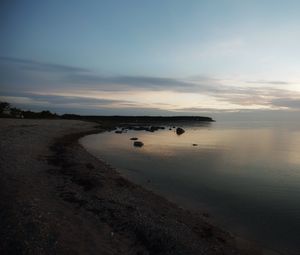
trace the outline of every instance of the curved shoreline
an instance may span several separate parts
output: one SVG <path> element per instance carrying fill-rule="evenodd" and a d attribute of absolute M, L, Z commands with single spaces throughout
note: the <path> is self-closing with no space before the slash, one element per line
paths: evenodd
<path fill-rule="evenodd" d="M 71 254 L 128 254 L 262 254 L 262 250 L 247 243 L 241 243 L 228 233 L 213 225 L 202 215 L 183 209 L 150 191 L 123 178 L 117 171 L 88 153 L 78 142 L 79 138 L 87 134 L 98 133 L 106 129 L 95 128 L 95 123 L 56 121 L 43 121 L 17 120 L 17 126 L 7 128 L 7 134 L 14 132 L 22 135 L 12 138 L 16 144 L 2 142 L 13 151 L 19 142 L 31 136 L 32 145 L 35 149 L 32 153 L 26 152 L 26 146 L 19 148 L 24 154 L 15 154 L 14 158 L 5 154 L 2 160 L 6 160 L 1 177 L 2 190 L 1 213 L 2 222 L 1 237 L 3 241 L 0 250 L 3 254 L 14 251 L 18 254 Z M 30 164 L 22 161 L 26 157 L 31 160 Z M 20 167 L 21 162 L 25 163 L 19 171 L 14 171 Z M 29 133 L 25 134 L 20 133 L 24 128 Z M 44 130 L 40 130 L 47 127 L 50 131 Z M 9 164 L 14 166 L 8 170 Z"/>

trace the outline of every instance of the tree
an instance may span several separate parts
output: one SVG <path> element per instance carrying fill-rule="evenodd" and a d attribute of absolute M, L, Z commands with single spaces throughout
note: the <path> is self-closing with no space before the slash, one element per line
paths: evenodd
<path fill-rule="evenodd" d="M 17 108 L 13 107 L 15 108 L 11 108 L 10 111 L 10 115 L 15 118 L 23 118 L 23 115 L 21 110 Z"/>
<path fill-rule="evenodd" d="M 9 103 L 5 102 L 0 102 L 0 114 L 9 114 L 10 108 L 11 107 Z"/>

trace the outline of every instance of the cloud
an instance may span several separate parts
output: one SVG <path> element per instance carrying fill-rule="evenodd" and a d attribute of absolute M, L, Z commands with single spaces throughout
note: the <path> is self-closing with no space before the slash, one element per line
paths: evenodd
<path fill-rule="evenodd" d="M 33 100 L 38 101 L 45 101 L 49 103 L 50 104 L 78 104 L 79 106 L 86 105 L 103 105 L 101 106 L 109 105 L 115 103 L 128 103 L 128 101 L 120 100 L 116 100 L 99 98 L 79 97 L 68 96 L 52 95 L 43 95 L 31 94 L 27 94 L 27 97 L 29 97 Z"/>
<path fill-rule="evenodd" d="M 100 75 L 88 69 L 65 65 L 44 63 L 36 61 L 5 57 L 0 57 L 0 94 L 23 98 L 29 98 L 33 104 L 57 105 L 63 107 L 87 108 L 112 107 L 137 108 L 162 108 L 170 110 L 178 110 L 181 106 L 182 110 L 193 112 L 200 110 L 206 111 L 223 108 L 228 110 L 235 109 L 277 109 L 282 107 L 297 108 L 297 102 L 289 99 L 300 96 L 299 92 L 282 89 L 277 85 L 285 85 L 291 83 L 283 81 L 267 81 L 263 80 L 251 81 L 245 83 L 258 83 L 263 85 L 259 87 L 248 86 L 242 81 L 230 81 L 204 76 L 196 76 L 185 78 L 178 78 L 147 76 L 138 76 L 120 75 L 108 76 Z M 174 101 L 186 102 L 186 107 L 172 104 L 172 98 L 165 93 L 174 94 Z M 159 97 L 145 98 L 153 92 L 159 92 Z M 101 98 L 106 91 L 112 94 L 112 98 Z M 204 97 L 208 100 L 205 102 L 198 99 Z M 164 107 L 166 96 L 169 100 Z M 131 100 L 126 100 L 126 92 Z M 266 86 L 271 84 L 275 86 Z"/>
<path fill-rule="evenodd" d="M 106 76 L 97 74 L 88 69 L 64 65 L 44 63 L 36 61 L 13 58 L 5 57 L 0 57 L 0 64 L 8 69 L 14 67 L 16 68 L 4 71 L 12 74 L 3 82 L 4 75 L 0 80 L 1 83 L 9 83 L 9 77 L 14 85 L 19 82 L 20 88 L 26 89 L 26 84 L 34 84 L 40 87 L 44 86 L 54 88 L 80 88 L 90 90 L 106 91 L 143 90 L 166 90 L 184 92 L 216 94 L 220 97 L 232 94 L 247 94 L 256 95 L 257 88 L 247 88 L 236 86 L 223 85 L 223 80 L 212 77 L 201 76 L 197 76 L 180 79 L 180 78 L 145 76 L 129 76 L 124 75 Z M 258 83 L 283 85 L 290 83 L 283 81 L 266 81 L 261 80 L 257 81 L 248 81 L 248 83 Z M 34 76 L 25 73 L 30 70 L 35 72 Z M 21 73 L 19 81 L 14 79 Z M 261 88 L 260 91 L 271 89 L 269 88 Z M 42 71 L 43 75 L 39 75 Z"/>
<path fill-rule="evenodd" d="M 189 112 L 194 114 L 205 113 L 209 113 L 226 112 L 234 111 L 236 110 L 223 109 L 219 109 L 203 107 L 187 107 L 183 108 L 179 108 L 174 111 L 179 112 Z"/>
<path fill-rule="evenodd" d="M 272 104 L 276 106 L 288 108 L 293 109 L 300 109 L 300 98 L 296 99 L 292 98 L 279 98 L 272 100 Z"/>
<path fill-rule="evenodd" d="M 257 106 L 261 108 L 266 108 L 270 109 L 279 107 L 279 105 L 274 104 L 273 101 L 277 99 L 282 97 L 291 98 L 298 94 L 300 97 L 300 93 L 294 91 L 276 88 L 264 87 L 258 87 L 260 88 L 254 87 L 226 87 L 223 93 L 214 93 L 214 97 L 218 98 L 218 100 L 228 102 L 234 104 L 239 108 L 251 107 Z"/>
<path fill-rule="evenodd" d="M 115 104 L 128 104 L 128 105 L 133 102 L 124 100 L 110 99 L 98 98 L 84 97 L 76 96 L 54 95 L 45 95 L 26 93 L 15 93 L 17 94 L 11 93 L 13 94 L 5 94 L 1 96 L 3 99 L 8 98 L 14 98 L 15 103 L 21 102 L 26 99 L 27 99 L 28 102 L 29 100 L 33 103 L 37 104 L 42 103 L 50 105 L 71 105 L 80 107 L 91 106 L 107 106 Z"/>
<path fill-rule="evenodd" d="M 137 76 L 102 76 L 93 74 L 73 73 L 65 77 L 65 81 L 77 84 L 86 84 L 95 89 L 112 90 L 144 89 L 157 90 L 164 90 L 168 89 L 172 90 L 183 91 L 195 89 L 197 88 L 197 84 L 177 79 L 161 77 Z"/>
<path fill-rule="evenodd" d="M 71 113 L 87 115 L 159 115 L 171 115 L 175 114 L 171 111 L 158 108 L 154 107 L 149 107 L 141 106 L 140 104 L 123 100 L 114 100 L 98 98 L 74 97 L 54 95 L 46 95 L 24 94 L 20 93 L 16 96 L 10 95 L 0 96 L 0 101 L 7 101 L 16 106 L 21 108 L 25 110 L 29 110 L 40 111 L 45 109 L 62 114 L 67 113 Z"/>
<path fill-rule="evenodd" d="M 3 57 L 0 57 L 0 63 L 3 64 L 10 65 L 14 67 L 17 67 L 24 70 L 41 71 L 45 72 L 64 73 L 74 73 L 85 72 L 89 72 L 89 70 L 82 68 L 64 65 L 47 63 L 31 60 L 21 59 L 17 58 L 5 57 L 1 56 Z"/>
<path fill-rule="evenodd" d="M 43 87 L 60 88 L 64 87 L 83 88 L 93 90 L 120 91 L 121 90 L 134 90 L 138 89 L 145 90 L 174 90 L 183 91 L 195 89 L 198 85 L 192 82 L 165 77 L 135 76 L 118 75 L 112 76 L 108 76 L 100 75 L 88 69 L 64 65 L 39 62 L 37 61 L 6 57 L 0 57 L 0 63 L 1 67 L 0 74 L 0 83 L 3 87 L 5 84 L 7 88 L 11 87 L 15 89 L 32 90 L 36 87 L 40 88 Z"/>
<path fill-rule="evenodd" d="M 247 83 L 258 84 L 262 84 L 277 85 L 288 85 L 293 83 L 285 81 L 277 80 L 268 81 L 266 80 L 256 80 L 254 81 L 247 81 Z"/>

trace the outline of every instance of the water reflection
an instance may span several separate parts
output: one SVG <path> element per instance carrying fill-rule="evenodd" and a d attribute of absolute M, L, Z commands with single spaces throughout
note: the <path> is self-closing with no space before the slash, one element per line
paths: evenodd
<path fill-rule="evenodd" d="M 239 234 L 262 243 L 263 245 L 295 252 L 299 252 L 300 220 L 300 128 L 299 124 L 265 123 L 239 123 L 216 123 L 203 126 L 185 125 L 186 132 L 179 136 L 172 130 L 161 130 L 154 133 L 139 131 L 129 131 L 123 134 L 106 133 L 88 136 L 80 140 L 90 152 L 114 165 L 127 177 L 152 189 L 185 206 L 196 208 L 200 208 L 204 206 L 209 209 L 216 219 L 227 228 Z M 146 144 L 141 148 L 132 147 L 131 137 L 137 137 Z"/>

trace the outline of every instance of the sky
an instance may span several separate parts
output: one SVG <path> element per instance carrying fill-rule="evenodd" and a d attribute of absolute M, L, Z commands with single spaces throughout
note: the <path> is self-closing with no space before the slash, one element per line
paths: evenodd
<path fill-rule="evenodd" d="M 1 0 L 0 8 L 0 100 L 9 102 L 20 107 L 33 110 L 49 109 L 59 113 L 67 113 L 110 115 L 200 115 L 217 116 L 230 114 L 258 116 L 279 116 L 286 115 L 297 116 L 300 111 L 300 51 L 299 47 L 300 35 L 300 1 L 294 0 L 133 0 L 72 0 Z"/>

